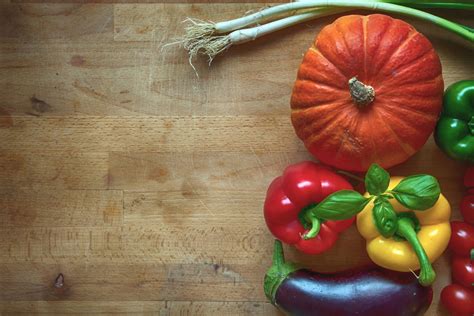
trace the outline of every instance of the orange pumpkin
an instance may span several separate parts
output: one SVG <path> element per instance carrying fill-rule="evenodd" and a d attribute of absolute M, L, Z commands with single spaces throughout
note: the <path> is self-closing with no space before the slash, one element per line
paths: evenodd
<path fill-rule="evenodd" d="M 379 14 L 365 16 L 353 15 L 341 17 L 331 24 L 323 28 L 305 55 L 299 69 L 291 100 L 292 120 L 296 133 L 311 153 L 322 162 L 342 169 L 356 171 L 366 171 L 371 163 L 375 162 L 385 168 L 404 162 L 424 145 L 434 128 L 441 109 L 444 88 L 440 61 L 429 40 L 404 21 Z"/>

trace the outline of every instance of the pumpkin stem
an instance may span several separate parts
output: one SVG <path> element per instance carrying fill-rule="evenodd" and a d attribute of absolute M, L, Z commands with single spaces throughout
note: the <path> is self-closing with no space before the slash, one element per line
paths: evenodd
<path fill-rule="evenodd" d="M 359 107 L 363 107 L 373 102 L 375 98 L 375 91 L 373 87 L 366 85 L 357 79 L 357 77 L 353 77 L 348 81 L 350 94 L 353 100 Z"/>

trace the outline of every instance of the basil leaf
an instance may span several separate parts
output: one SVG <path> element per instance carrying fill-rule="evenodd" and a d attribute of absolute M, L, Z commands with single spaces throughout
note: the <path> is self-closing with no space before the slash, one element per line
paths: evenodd
<path fill-rule="evenodd" d="M 400 204 L 411 210 L 425 210 L 431 208 L 438 200 L 440 193 L 440 187 L 436 178 L 430 175 L 420 174 L 422 175 L 415 175 L 404 178 L 397 186 L 390 191 Z"/>
<path fill-rule="evenodd" d="M 377 164 L 373 163 L 368 170 L 365 177 L 365 186 L 368 192 L 372 195 L 379 195 L 383 193 L 387 190 L 390 181 L 390 177 L 389 173 Z"/>
<path fill-rule="evenodd" d="M 386 238 L 392 237 L 397 230 L 398 226 L 398 221 L 397 215 L 393 207 L 387 199 L 382 197 L 377 197 L 374 203 L 373 213 L 373 217 L 375 224 L 380 234 Z"/>
<path fill-rule="evenodd" d="M 354 216 L 360 212 L 369 202 L 372 198 L 366 198 L 359 193 L 355 191 L 349 190 L 342 190 L 333 193 L 327 197 L 315 207 L 314 214 L 319 218 L 327 220 L 339 220 L 348 219 Z"/>

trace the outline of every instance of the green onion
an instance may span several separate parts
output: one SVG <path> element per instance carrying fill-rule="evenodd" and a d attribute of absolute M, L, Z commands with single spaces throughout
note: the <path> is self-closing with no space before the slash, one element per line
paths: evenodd
<path fill-rule="evenodd" d="M 229 48 L 230 46 L 244 43 L 255 39 L 265 35 L 291 26 L 320 17 L 341 13 L 347 11 L 343 9 L 335 9 L 319 8 L 308 12 L 287 17 L 251 28 L 242 29 L 236 30 L 227 35 L 217 35 L 202 37 L 198 40 L 184 43 L 184 48 L 189 52 L 191 64 L 193 58 L 199 53 L 202 53 L 208 56 L 210 64 L 215 56 Z"/>
<path fill-rule="evenodd" d="M 342 0 L 338 1 L 324 0 L 300 0 L 295 2 L 278 5 L 263 9 L 257 12 L 232 20 L 215 23 L 193 19 L 188 19 L 190 25 L 186 27 L 184 38 L 179 41 L 189 53 L 191 66 L 194 57 L 199 53 L 207 55 L 210 63 L 216 55 L 224 51 L 233 45 L 241 44 L 290 26 L 320 17 L 336 14 L 354 9 L 362 9 L 401 14 L 430 22 L 455 34 L 474 44 L 474 29 L 414 8 L 433 8 L 474 10 L 474 3 L 470 0 L 453 1 L 405 0 Z M 258 25 L 250 28 L 244 28 L 252 25 Z"/>
<path fill-rule="evenodd" d="M 474 10 L 474 2 L 471 0 L 446 0 L 442 1 L 420 0 L 393 0 L 395 1 L 387 0 L 380 0 L 380 2 L 385 2 L 397 4 L 411 7 L 416 8 L 430 9 L 434 8 L 447 9 Z"/>

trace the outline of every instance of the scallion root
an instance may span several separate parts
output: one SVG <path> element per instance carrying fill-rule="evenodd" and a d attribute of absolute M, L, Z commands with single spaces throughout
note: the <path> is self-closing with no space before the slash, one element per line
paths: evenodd
<path fill-rule="evenodd" d="M 192 67 L 192 61 L 199 53 L 206 55 L 208 58 L 209 65 L 215 57 L 215 56 L 232 46 L 230 36 L 226 35 L 223 36 L 211 36 L 203 38 L 198 39 L 192 42 L 185 43 L 183 44 L 184 48 L 188 51 L 189 55 L 189 61 Z"/>
<path fill-rule="evenodd" d="M 192 18 L 187 18 L 184 22 L 189 24 L 184 28 L 185 34 L 181 40 L 185 48 L 191 46 L 196 42 L 204 39 L 210 38 L 216 31 L 215 27 L 215 23 Z"/>
<path fill-rule="evenodd" d="M 189 54 L 189 63 L 199 78 L 198 72 L 193 64 L 193 59 L 200 53 L 208 54 L 210 64 L 213 58 L 223 50 L 231 45 L 224 43 L 225 41 L 222 36 L 217 35 L 216 33 L 215 23 L 198 19 L 188 17 L 182 22 L 188 24 L 184 29 L 185 33 L 181 38 L 177 38 L 173 41 L 162 46 L 162 50 L 168 46 L 180 44 Z M 220 49 L 220 48 L 223 44 L 224 48 Z"/>

